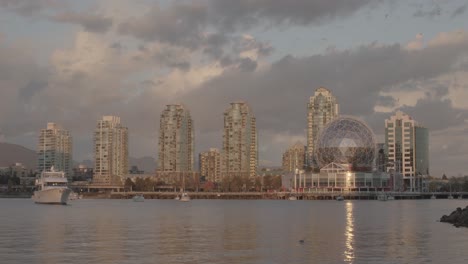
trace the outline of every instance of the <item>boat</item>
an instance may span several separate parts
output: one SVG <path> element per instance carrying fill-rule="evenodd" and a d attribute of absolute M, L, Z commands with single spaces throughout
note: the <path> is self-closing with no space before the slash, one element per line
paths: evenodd
<path fill-rule="evenodd" d="M 454 199 L 454 198 L 451 194 L 450 196 L 449 194 L 448 199 Z"/>
<path fill-rule="evenodd" d="M 144 202 L 145 199 L 143 195 L 142 194 L 138 194 L 134 196 L 132 197 L 134 198 L 132 198 L 134 202 Z"/>
<path fill-rule="evenodd" d="M 395 197 L 391 195 L 389 195 L 388 197 L 387 195 L 387 200 L 395 200 Z"/>
<path fill-rule="evenodd" d="M 434 194 L 429 198 L 432 199 L 437 199 L 437 198 Z"/>
<path fill-rule="evenodd" d="M 387 201 L 388 199 L 387 195 L 384 193 L 382 193 L 378 195 L 377 198 L 379 201 Z"/>
<path fill-rule="evenodd" d="M 179 201 L 184 202 L 189 202 L 191 200 L 188 194 L 184 192 L 185 193 L 182 193 L 180 198 Z"/>
<path fill-rule="evenodd" d="M 77 193 L 72 191 L 69 196 L 69 200 L 75 200 L 82 199 L 82 195 L 81 195 Z"/>
<path fill-rule="evenodd" d="M 460 194 L 458 197 L 459 200 L 462 200 L 463 198 L 462 194 L 461 196 Z"/>
<path fill-rule="evenodd" d="M 179 199 L 178 200 L 178 201 L 185 202 L 189 202 L 191 200 L 188 194 L 188 193 L 185 192 L 185 177 L 183 177 L 183 188 L 181 190 L 181 195 Z"/>
<path fill-rule="evenodd" d="M 33 195 L 32 199 L 35 203 L 42 204 L 57 204 L 66 205 L 69 199 L 71 191 L 68 187 L 68 181 L 63 171 L 55 171 L 53 166 L 50 171 L 43 171 L 40 176 L 35 182 L 36 190 Z"/>
<path fill-rule="evenodd" d="M 340 195 L 341 196 L 337 196 L 336 199 L 338 201 L 343 201 L 344 199 L 344 197 Z"/>
<path fill-rule="evenodd" d="M 297 200 L 297 197 L 295 196 L 289 196 L 288 200 L 295 201 Z"/>
<path fill-rule="evenodd" d="M 180 197 L 178 195 L 173 199 L 176 200 L 180 200 Z"/>

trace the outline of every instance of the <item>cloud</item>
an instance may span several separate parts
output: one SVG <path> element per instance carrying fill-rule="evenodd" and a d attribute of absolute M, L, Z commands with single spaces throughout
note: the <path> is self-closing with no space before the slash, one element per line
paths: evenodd
<path fill-rule="evenodd" d="M 148 41 L 152 41 L 156 40 L 163 43 L 168 43 L 186 47 L 194 48 L 198 47 L 203 39 L 202 32 L 207 25 L 207 7 L 200 2 L 193 2 L 195 3 L 173 4 L 167 8 L 163 8 L 156 4 L 145 14 L 140 17 L 133 17 L 122 23 L 118 27 L 118 31 L 124 35 L 131 35 L 137 38 Z"/>
<path fill-rule="evenodd" d="M 113 23 L 113 19 L 109 17 L 105 17 L 97 14 L 84 13 L 80 13 L 72 12 L 68 11 L 54 15 L 51 19 L 55 21 L 63 23 L 78 24 L 82 26 L 85 31 L 93 32 L 98 33 L 105 33 L 111 28 Z"/>
<path fill-rule="evenodd" d="M 466 3 L 456 8 L 453 12 L 451 16 L 451 18 L 454 18 L 458 16 L 463 15 L 466 11 L 468 7 L 468 3 L 467 5 Z"/>
<path fill-rule="evenodd" d="M 266 0 L 246 1 L 212 0 L 209 5 L 215 21 L 223 30 L 227 30 L 246 29 L 263 24 L 267 24 L 280 25 L 284 24 L 291 25 L 308 25 L 314 23 L 320 23 L 326 20 L 329 20 L 346 17 L 366 6 L 370 6 L 372 2 L 376 5 L 383 1 L 357 0 L 340 1 L 334 0 L 299 0 L 291 2 L 285 1 Z"/>
<path fill-rule="evenodd" d="M 416 17 L 434 18 L 440 16 L 443 12 L 443 11 L 440 5 L 436 3 L 432 2 L 428 9 L 424 10 L 425 9 L 420 9 L 415 12 L 414 12 L 413 16 Z"/>
<path fill-rule="evenodd" d="M 299 0 L 290 2 L 267 0 L 243 1 L 207 0 L 209 1 L 177 2 L 164 6 L 157 3 L 153 4 L 149 10 L 141 16 L 127 18 L 117 26 L 118 33 L 148 42 L 156 41 L 170 45 L 174 45 L 194 50 L 199 50 L 215 59 L 220 59 L 228 53 L 237 53 L 239 39 L 243 39 L 243 44 L 247 44 L 248 40 L 241 32 L 254 28 L 281 25 L 287 26 L 296 25 L 303 26 L 316 23 L 317 24 L 348 16 L 364 7 L 377 5 L 385 1 L 355 0 L 340 1 L 336 0 Z M 270 54 L 272 50 L 270 45 L 257 46 L 259 54 L 265 55 Z"/>
<path fill-rule="evenodd" d="M 411 41 L 407 44 L 405 48 L 408 50 L 419 50 L 423 48 L 424 47 L 423 34 L 419 33 L 418 33 L 415 38 L 415 39 Z"/>
<path fill-rule="evenodd" d="M 0 8 L 6 9 L 6 10 L 14 12 L 22 16 L 28 17 L 52 10 L 57 9 L 63 8 L 67 5 L 63 1 L 57 0 L 32 0 L 34 1 L 26 0 L 0 0 Z"/>

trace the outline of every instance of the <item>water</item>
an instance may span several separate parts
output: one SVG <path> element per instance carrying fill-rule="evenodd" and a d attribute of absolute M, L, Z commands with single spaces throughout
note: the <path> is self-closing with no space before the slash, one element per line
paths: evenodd
<path fill-rule="evenodd" d="M 373 201 L 248 201 L 196 200 L 186 203 L 169 200 L 147 200 L 141 204 L 126 200 L 78 200 L 67 206 L 35 205 L 28 199 L 0 199 L 0 263 L 214 263 L 420 263 L 468 263 L 468 228 L 456 228 L 448 224 L 436 222 L 444 214 L 448 214 L 456 208 L 468 205 L 467 200 Z"/>

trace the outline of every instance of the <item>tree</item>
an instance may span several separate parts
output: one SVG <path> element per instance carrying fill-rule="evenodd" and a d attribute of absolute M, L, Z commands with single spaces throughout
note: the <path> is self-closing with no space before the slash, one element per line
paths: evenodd
<path fill-rule="evenodd" d="M 145 183 L 143 179 L 141 178 L 137 178 L 135 181 L 134 190 L 137 191 L 143 191 L 145 187 Z"/>
<path fill-rule="evenodd" d="M 130 190 L 134 190 L 135 188 L 135 183 L 129 178 L 126 179 L 124 184 L 125 188 L 130 188 Z"/>

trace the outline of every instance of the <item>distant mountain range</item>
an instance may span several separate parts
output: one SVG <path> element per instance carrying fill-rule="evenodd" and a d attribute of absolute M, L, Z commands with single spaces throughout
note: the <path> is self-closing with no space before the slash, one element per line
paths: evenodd
<path fill-rule="evenodd" d="M 6 167 L 18 162 L 21 163 L 29 169 L 36 169 L 37 156 L 36 151 L 26 148 L 20 145 L 8 143 L 0 143 L 0 167 Z M 153 173 L 156 169 L 156 162 L 154 158 L 146 156 L 139 158 L 129 157 L 129 166 L 138 166 L 139 170 L 143 170 L 147 173 Z M 82 164 L 88 167 L 93 167 L 95 163 L 91 160 L 85 160 L 81 162 L 74 161 L 75 166 Z"/>
<path fill-rule="evenodd" d="M 4 143 L 0 143 L 0 167 L 6 167 L 11 165 L 15 163 L 21 163 L 29 169 L 36 169 L 37 156 L 35 151 L 16 144 Z"/>
<path fill-rule="evenodd" d="M 154 158 L 152 157 L 147 156 L 139 158 L 129 157 L 129 169 L 133 166 L 137 166 L 139 170 L 142 170 L 146 172 L 144 173 L 153 173 L 156 169 L 156 162 Z M 95 163 L 91 160 L 84 160 L 81 162 L 75 162 L 75 166 L 82 165 L 89 167 L 93 167 Z"/>
<path fill-rule="evenodd" d="M 146 157 L 137 158 L 129 157 L 129 163 L 130 167 L 133 166 L 137 166 L 139 170 L 142 170 L 146 172 L 144 173 L 151 173 L 155 172 L 156 168 L 156 162 L 154 158 L 152 157 L 144 156 Z"/>

